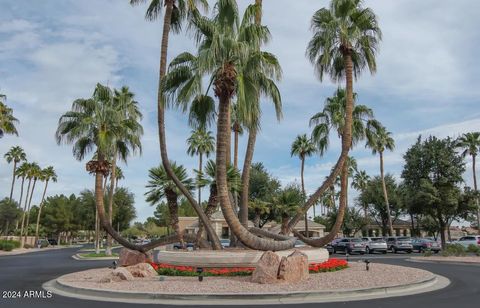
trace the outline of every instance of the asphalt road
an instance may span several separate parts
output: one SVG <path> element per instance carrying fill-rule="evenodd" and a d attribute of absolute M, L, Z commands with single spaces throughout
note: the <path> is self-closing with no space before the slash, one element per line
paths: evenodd
<path fill-rule="evenodd" d="M 73 308 L 86 307 L 90 308 L 111 307 L 119 308 L 130 307 L 145 307 L 145 305 L 138 304 L 114 303 L 81 300 L 54 295 L 50 298 L 24 298 L 25 291 L 43 291 L 41 285 L 47 281 L 64 274 L 91 268 L 108 266 L 111 261 L 76 261 L 70 257 L 79 249 L 74 248 L 25 254 L 21 255 L 0 257 L 0 308 L 16 307 L 57 308 Z M 377 262 L 421 268 L 449 278 L 452 282 L 447 288 L 437 291 L 409 296 L 364 301 L 317 304 L 289 305 L 282 305 L 282 307 L 353 307 L 357 308 L 370 307 L 395 307 L 462 308 L 480 308 L 480 266 L 464 265 L 451 265 L 428 263 L 416 263 L 405 261 L 409 255 L 396 255 L 388 254 L 387 256 L 377 255 L 367 257 L 373 261 L 372 267 Z M 9 299 L 3 298 L 5 292 L 21 292 L 23 298 Z M 350 257 L 351 262 L 365 257 Z M 335 257 L 344 258 L 340 254 Z"/>

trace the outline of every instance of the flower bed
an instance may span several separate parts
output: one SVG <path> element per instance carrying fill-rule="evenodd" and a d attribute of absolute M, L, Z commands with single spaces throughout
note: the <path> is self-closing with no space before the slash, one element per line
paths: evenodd
<path fill-rule="evenodd" d="M 178 266 L 160 263 L 161 264 L 150 263 L 155 270 L 161 275 L 168 276 L 199 276 L 199 274 L 196 267 L 188 266 Z M 204 276 L 249 276 L 256 269 L 252 267 L 236 267 L 234 268 L 204 268 L 202 274 Z M 333 259 L 329 259 L 328 261 L 321 263 L 314 263 L 309 265 L 309 269 L 310 273 L 331 272 L 347 268 L 348 264 L 345 260 Z"/>

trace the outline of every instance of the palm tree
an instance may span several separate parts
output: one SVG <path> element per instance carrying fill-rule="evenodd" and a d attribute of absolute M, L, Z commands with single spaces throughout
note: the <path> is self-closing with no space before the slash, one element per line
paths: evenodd
<path fill-rule="evenodd" d="M 478 193 L 476 173 L 476 157 L 479 151 L 480 145 L 480 132 L 469 132 L 471 133 L 466 133 L 460 137 L 457 141 L 457 147 L 463 150 L 462 155 L 464 158 L 469 154 L 472 158 L 472 163 L 473 181 L 475 193 Z M 480 207 L 478 197 L 476 197 L 477 215 L 477 229 L 479 235 L 480 233 Z"/>
<path fill-rule="evenodd" d="M 48 167 L 42 170 L 40 179 L 45 182 L 45 185 L 41 201 L 39 205 L 39 208 L 37 216 L 35 234 L 35 243 L 37 242 L 38 238 L 39 224 L 44 201 L 49 181 L 57 182 L 57 175 L 53 167 L 52 166 L 48 166 Z"/>
<path fill-rule="evenodd" d="M 149 176 L 150 179 L 146 187 L 149 189 L 146 194 L 146 201 L 153 206 L 157 205 L 166 198 L 170 216 L 170 224 L 172 228 L 178 236 L 178 239 L 182 246 L 185 248 L 182 233 L 179 228 L 178 211 L 178 199 L 182 194 L 174 182 L 168 176 L 164 167 L 160 166 L 149 169 Z M 178 165 L 174 162 L 170 163 L 177 177 L 187 189 L 192 190 L 194 189 L 194 184 L 192 179 L 188 177 L 187 171 L 182 165 Z"/>
<path fill-rule="evenodd" d="M 173 170 L 169 164 L 166 142 L 165 125 L 165 112 L 166 102 L 163 89 L 164 78 L 166 74 L 167 66 L 167 55 L 170 31 L 179 31 L 186 16 L 191 20 L 198 15 L 197 4 L 201 5 L 205 10 L 209 9 L 207 0 L 151 0 L 145 16 L 147 20 L 153 21 L 159 17 L 163 7 L 165 6 L 165 10 L 163 24 L 163 31 L 161 43 L 159 73 L 157 103 L 157 120 L 158 124 L 161 161 L 168 175 L 174 182 L 182 192 L 197 213 L 201 222 L 208 223 L 207 219 L 202 210 L 186 187 L 183 186 L 180 180 L 176 178 Z M 223 248 L 212 226 L 207 224 L 206 229 L 209 236 L 212 242 L 212 248 L 218 250 Z M 131 5 L 135 5 L 146 2 L 146 0 L 130 0 Z"/>
<path fill-rule="evenodd" d="M 260 228 L 260 224 L 261 216 L 265 214 L 269 214 L 271 210 L 271 205 L 273 205 L 269 202 L 263 201 L 259 199 L 254 199 L 249 202 L 249 207 L 254 213 L 253 223 L 255 227 Z"/>
<path fill-rule="evenodd" d="M 279 250 L 294 246 L 293 240 L 282 242 L 275 242 L 271 240 L 262 239 L 250 233 L 238 219 L 232 205 L 228 189 L 227 176 L 227 167 L 231 127 L 230 122 L 230 105 L 233 97 L 236 97 L 240 112 L 249 120 L 249 112 L 257 93 L 267 93 L 280 107 L 280 97 L 278 89 L 270 77 L 278 77 L 279 73 L 277 62 L 271 54 L 259 51 L 259 46 L 269 38 L 269 30 L 264 26 L 256 25 L 253 21 L 256 10 L 256 6 L 248 6 L 241 22 L 236 1 L 231 0 L 217 1 L 214 18 L 201 17 L 194 19 L 194 26 L 199 43 L 197 56 L 187 53 L 183 53 L 173 60 L 170 70 L 165 82 L 165 92 L 177 97 L 177 103 L 186 103 L 199 94 L 200 85 L 196 76 L 209 76 L 215 95 L 219 100 L 217 131 L 217 154 L 216 159 L 218 195 L 220 204 L 225 218 L 234 235 L 247 247 L 263 250 Z M 258 67 L 262 67 L 264 71 L 260 72 Z M 189 93 L 188 97 L 181 93 Z"/>
<path fill-rule="evenodd" d="M 6 99 L 6 95 L 0 94 L 0 138 L 1 138 L 6 134 L 17 135 L 18 137 L 18 132 L 15 126 L 19 121 L 18 120 L 18 119 L 13 116 L 13 110 L 10 108 L 4 103 Z"/>
<path fill-rule="evenodd" d="M 234 134 L 234 143 L 233 166 L 238 169 L 238 156 L 239 142 L 239 138 L 243 133 L 243 129 L 241 116 L 238 111 L 238 106 L 237 104 L 233 104 L 231 110 L 231 123 L 232 121 L 231 129 Z"/>
<path fill-rule="evenodd" d="M 6 160 L 8 164 L 9 163 L 13 162 L 13 168 L 12 181 L 10 194 L 9 199 L 11 202 L 12 198 L 14 189 L 15 179 L 15 175 L 17 164 L 22 161 L 26 161 L 26 155 L 23 149 L 19 146 L 13 146 L 4 156 Z"/>
<path fill-rule="evenodd" d="M 366 146 L 372 150 L 372 154 L 374 155 L 378 153 L 380 160 L 380 174 L 382 181 L 382 186 L 386 207 L 388 218 L 389 230 L 391 237 L 394 233 L 390 209 L 384 175 L 384 165 L 383 154 L 385 150 L 393 151 L 395 146 L 394 140 L 391 136 L 391 132 L 388 132 L 384 126 L 369 126 L 367 129 L 367 142 Z"/>
<path fill-rule="evenodd" d="M 199 167 L 198 171 L 202 174 L 203 162 L 203 154 L 208 158 L 210 154 L 214 151 L 215 147 L 215 140 L 210 131 L 206 131 L 201 128 L 196 130 L 192 131 L 191 136 L 187 140 L 188 147 L 187 152 L 190 156 L 199 155 Z M 198 204 L 202 205 L 201 204 L 201 188 L 197 186 L 198 190 Z"/>
<path fill-rule="evenodd" d="M 119 235 L 113 228 L 105 216 L 103 179 L 110 173 L 110 163 L 106 160 L 108 155 L 112 153 L 112 147 L 116 149 L 115 153 L 125 162 L 131 152 L 135 153 L 138 149 L 141 126 L 134 116 L 125 117 L 125 111 L 118 107 L 114 99 L 114 92 L 109 88 L 98 83 L 91 98 L 75 100 L 72 105 L 72 110 L 67 112 L 60 117 L 56 134 L 57 144 L 66 143 L 73 144 L 73 153 L 76 159 L 83 160 L 87 154 L 95 149 L 97 158 L 88 162 L 85 169 L 89 172 L 95 174 L 95 193 L 96 205 L 99 217 L 104 229 L 120 244 L 131 249 L 143 251 L 144 248 L 133 244 Z"/>
<path fill-rule="evenodd" d="M 306 157 L 309 157 L 314 154 L 317 150 L 314 142 L 309 138 L 308 138 L 306 134 L 298 135 L 294 141 L 291 147 L 291 156 L 295 155 L 299 157 L 301 162 L 301 187 L 304 198 L 305 200 L 306 196 L 304 181 L 304 166 Z M 305 213 L 305 233 L 308 237 L 308 220 L 307 213 Z M 315 216 L 315 206 L 313 215 Z"/>
<path fill-rule="evenodd" d="M 217 185 L 216 178 L 216 164 L 214 160 L 208 160 L 205 168 L 205 172 L 199 172 L 199 170 L 195 170 L 197 177 L 197 186 L 202 187 L 209 186 L 210 193 L 205 211 L 205 214 L 210 221 L 211 216 L 215 211 L 217 209 L 218 203 Z M 227 170 L 227 179 L 229 190 L 234 195 L 239 192 L 241 187 L 239 170 L 230 164 Z M 199 222 L 199 229 L 197 233 L 197 242 L 202 238 L 203 234 L 204 227 L 203 223 Z"/>
<path fill-rule="evenodd" d="M 313 16 L 311 26 L 314 34 L 307 47 L 307 56 L 315 67 L 315 71 L 322 82 L 326 73 L 335 83 L 345 79 L 346 83 L 346 101 L 342 139 L 342 150 L 334 170 L 327 179 L 307 201 L 300 211 L 289 223 L 290 231 L 304 214 L 333 182 L 341 170 L 341 189 L 340 204 L 336 221 L 330 233 L 321 239 L 313 241 L 309 240 L 308 243 L 317 246 L 323 246 L 332 240 L 340 230 L 345 212 L 348 168 L 344 163 L 352 144 L 352 133 L 354 102 L 353 79 L 358 78 L 366 66 L 372 74 L 376 72 L 376 64 L 375 57 L 381 37 L 381 31 L 378 25 L 376 16 L 370 8 L 362 8 L 362 0 L 332 0 L 329 7 L 318 10 Z"/>
<path fill-rule="evenodd" d="M 273 197 L 273 202 L 275 211 L 281 220 L 281 233 L 286 235 L 289 218 L 297 212 L 299 207 L 304 201 L 304 197 L 303 193 L 298 186 L 294 185 L 289 185 L 278 194 L 280 195 Z"/>
<path fill-rule="evenodd" d="M 16 172 L 17 178 L 22 178 L 21 188 L 21 192 L 19 202 L 19 206 L 21 207 L 22 202 L 23 198 L 24 186 L 25 178 L 28 178 L 28 174 L 30 166 L 30 163 L 24 162 L 17 168 Z M 25 202 L 22 213 L 22 219 L 21 224 L 20 237 L 22 237 L 26 211 L 27 202 Z M 29 180 L 29 184 L 30 186 L 30 182 Z M 27 194 L 28 196 L 28 191 Z"/>
<path fill-rule="evenodd" d="M 42 177 L 42 169 L 36 163 L 32 163 L 30 166 L 28 174 L 30 180 L 33 179 L 33 183 L 32 188 L 30 193 L 30 197 L 28 197 L 28 189 L 27 192 L 28 203 L 25 229 L 24 242 L 27 240 L 29 223 L 31 204 L 36 185 L 37 181 Z"/>
<path fill-rule="evenodd" d="M 365 190 L 367 187 L 370 180 L 370 176 L 363 170 L 359 171 L 357 171 L 353 177 L 353 180 L 351 186 L 355 189 L 361 192 Z M 364 216 L 367 220 L 368 217 L 367 212 L 367 208 L 366 206 L 363 208 L 364 212 Z"/>

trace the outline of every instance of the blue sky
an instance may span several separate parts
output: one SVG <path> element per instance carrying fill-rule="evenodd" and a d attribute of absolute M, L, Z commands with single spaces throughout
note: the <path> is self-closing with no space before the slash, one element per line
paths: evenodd
<path fill-rule="evenodd" d="M 20 138 L 8 136 L 0 140 L 0 152 L 2 156 L 12 145 L 20 145 L 26 150 L 29 160 L 38 162 L 41 166 L 54 165 L 60 181 L 50 186 L 49 194 L 74 193 L 93 186 L 93 178 L 85 172 L 85 163 L 73 160 L 70 146 L 56 146 L 54 134 L 59 116 L 69 109 L 73 99 L 90 96 L 97 82 L 116 87 L 127 85 L 134 92 L 144 114 L 143 157 L 132 157 L 127 165 L 122 167 L 127 178 L 120 184 L 129 187 L 135 195 L 138 219 L 143 220 L 153 213 L 153 208 L 146 204 L 143 196 L 149 168 L 160 163 L 155 114 L 161 23 L 144 21 L 145 6 L 131 7 L 127 1 L 114 0 L 58 1 L 0 0 L 0 92 L 8 96 L 8 102 L 21 122 L 19 126 Z M 466 0 L 434 1 L 398 0 L 380 1 L 364 1 L 377 13 L 384 37 L 378 58 L 378 73 L 373 76 L 365 72 L 355 85 L 359 103 L 368 104 L 374 111 L 376 116 L 394 135 L 397 145 L 396 150 L 385 155 L 385 169 L 398 177 L 403 167 L 402 156 L 419 134 L 456 137 L 465 132 L 480 130 L 479 88 L 480 78 L 477 57 L 480 39 L 479 2 Z M 264 23 L 269 26 L 273 39 L 266 48 L 278 55 L 285 76 L 279 85 L 282 93 L 284 118 L 280 123 L 276 121 L 271 103 L 264 101 L 262 130 L 258 140 L 254 160 L 263 162 L 274 176 L 278 177 L 284 184 L 299 180 L 299 160 L 290 156 L 290 145 L 297 134 L 309 133 L 308 119 L 322 108 L 325 98 L 333 93 L 337 86 L 327 80 L 321 83 L 315 77 L 312 66 L 305 57 L 305 48 L 311 36 L 309 25 L 311 17 L 316 10 L 327 5 L 328 1 L 298 0 L 264 0 Z M 170 157 L 192 170 L 197 167 L 197 159 L 185 155 L 185 141 L 190 132 L 184 114 L 171 109 L 167 116 L 167 139 Z M 320 185 L 339 153 L 339 141 L 332 135 L 330 151 L 323 157 L 313 157 L 307 161 L 305 180 L 308 192 Z M 360 143 L 353 153 L 360 167 L 372 175 L 378 174 L 378 159 Z M 171 36 L 169 54 L 170 58 L 185 50 L 193 51 L 194 46 L 186 34 Z M 0 160 L 0 196 L 6 196 L 9 190 L 11 166 Z M 469 162 L 465 176 L 466 183 L 470 185 L 472 175 Z M 241 159 L 245 148 L 245 136 L 240 143 Z M 242 11 L 251 1 L 239 0 Z M 41 198 L 39 189 L 32 202 Z M 352 190 L 351 199 L 357 194 Z"/>

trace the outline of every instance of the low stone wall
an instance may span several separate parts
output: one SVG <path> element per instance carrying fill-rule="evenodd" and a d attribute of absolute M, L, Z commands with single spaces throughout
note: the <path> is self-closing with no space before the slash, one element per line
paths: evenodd
<path fill-rule="evenodd" d="M 263 254 L 263 251 L 245 250 L 238 250 L 208 251 L 203 250 L 189 251 L 180 251 L 155 251 L 153 259 L 155 263 L 164 263 L 174 265 L 178 265 L 200 267 L 219 267 L 223 268 L 234 267 L 256 267 L 257 263 Z M 309 263 L 321 263 L 327 261 L 329 258 L 329 254 L 327 250 L 323 248 L 299 248 L 289 250 L 274 252 L 281 257 L 290 255 L 295 250 L 299 250 L 306 255 L 307 255 Z"/>

